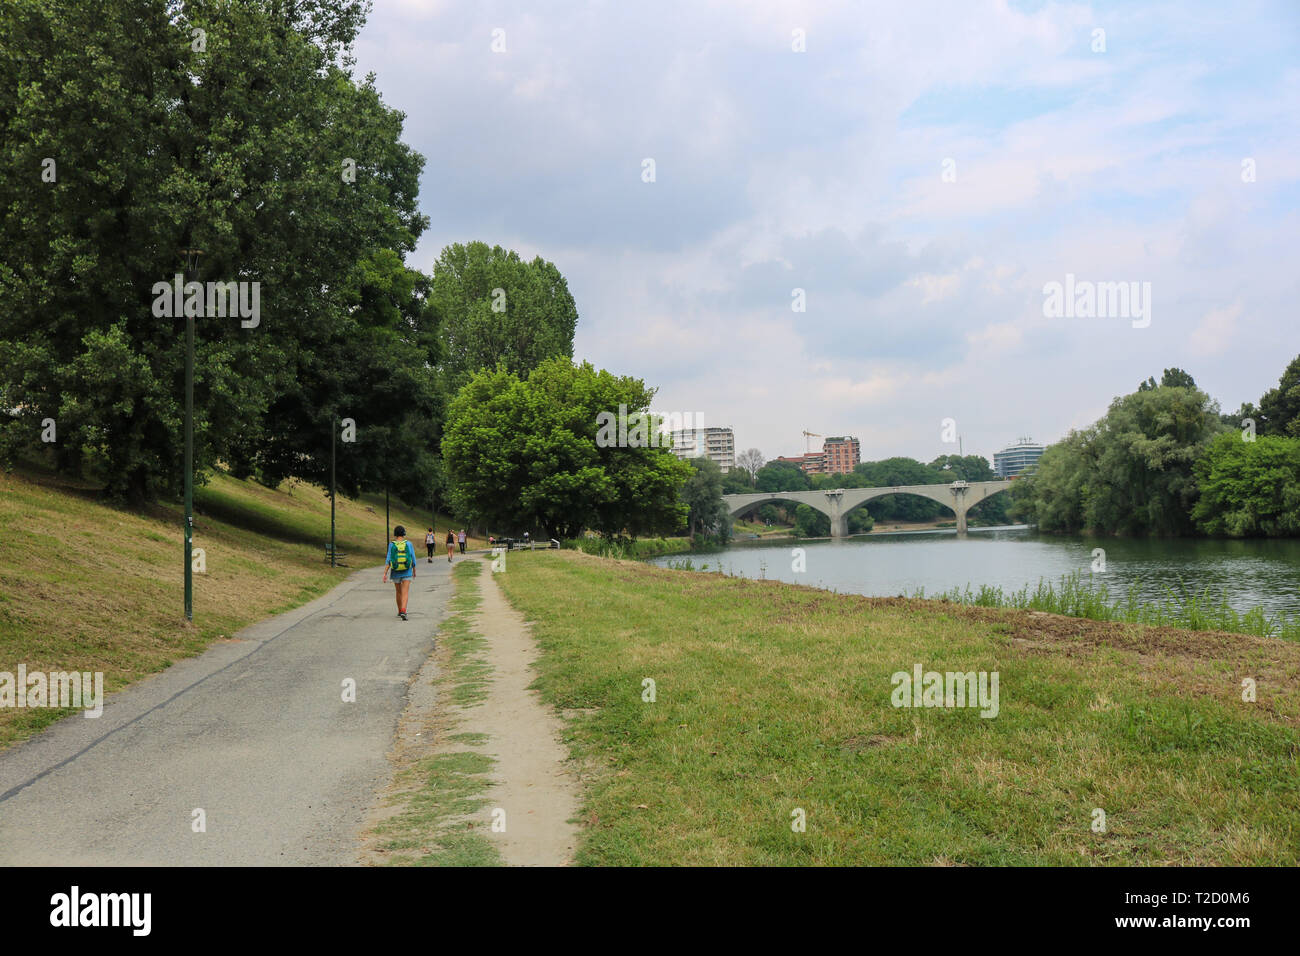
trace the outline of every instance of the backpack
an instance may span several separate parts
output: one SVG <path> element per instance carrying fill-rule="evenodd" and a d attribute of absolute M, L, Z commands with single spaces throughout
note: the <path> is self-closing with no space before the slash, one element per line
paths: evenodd
<path fill-rule="evenodd" d="M 410 557 L 411 549 L 409 545 L 409 541 L 401 542 L 398 548 L 398 543 L 394 541 L 395 552 L 392 564 L 392 568 L 395 573 L 402 573 L 409 569 L 411 564 Z"/>

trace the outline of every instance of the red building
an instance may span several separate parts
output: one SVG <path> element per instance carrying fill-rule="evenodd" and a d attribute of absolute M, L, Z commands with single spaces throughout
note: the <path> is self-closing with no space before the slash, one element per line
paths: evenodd
<path fill-rule="evenodd" d="M 793 457 L 778 456 L 777 461 L 798 465 L 806 474 L 841 474 L 851 472 L 860 462 L 860 447 L 858 439 L 851 437 L 832 437 L 825 439 L 822 451 Z"/>

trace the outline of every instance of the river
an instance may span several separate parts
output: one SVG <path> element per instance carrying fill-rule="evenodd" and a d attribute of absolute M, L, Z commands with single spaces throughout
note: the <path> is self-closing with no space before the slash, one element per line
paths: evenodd
<path fill-rule="evenodd" d="M 1029 527 L 972 529 L 964 540 L 950 530 L 874 534 L 833 541 L 738 542 L 721 552 L 689 556 L 694 564 L 736 575 L 802 583 L 831 590 L 878 596 L 912 595 L 921 589 L 932 595 L 954 588 L 998 586 L 1005 592 L 1035 587 L 1042 578 L 1056 586 L 1062 576 L 1077 571 L 1088 581 L 1106 584 L 1112 602 L 1125 597 L 1132 583 L 1143 600 L 1156 603 L 1169 598 L 1167 588 L 1199 595 L 1208 586 L 1216 600 L 1224 592 L 1230 605 L 1242 613 L 1260 605 L 1271 615 L 1300 616 L 1300 539 L 1242 540 L 1103 538 L 1039 534 Z M 806 572 L 793 572 L 794 548 L 803 548 Z M 1104 548 L 1105 571 L 1093 572 L 1094 550 Z M 651 562 L 662 566 L 683 556 L 664 556 Z"/>

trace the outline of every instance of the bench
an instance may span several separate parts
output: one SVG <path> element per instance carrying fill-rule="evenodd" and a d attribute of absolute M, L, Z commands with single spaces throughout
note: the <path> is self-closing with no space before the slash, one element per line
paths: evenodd
<path fill-rule="evenodd" d="M 327 544 L 324 548 L 324 560 L 329 563 L 333 557 L 335 566 L 347 566 L 343 559 L 347 558 L 347 553 L 340 550 L 332 550 Z"/>

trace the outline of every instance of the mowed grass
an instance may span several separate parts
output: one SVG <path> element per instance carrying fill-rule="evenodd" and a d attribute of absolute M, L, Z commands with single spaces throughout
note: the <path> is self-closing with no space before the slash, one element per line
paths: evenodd
<path fill-rule="evenodd" d="M 971 608 L 931 601 L 838 595 L 800 586 L 667 570 L 573 552 L 522 553 L 498 579 L 511 601 L 533 622 L 542 651 L 538 686 L 550 704 L 573 714 L 567 740 L 587 779 L 579 862 L 587 865 L 886 864 L 917 865 L 1296 865 L 1300 850 L 1300 647 L 1278 639 L 1075 619 L 1029 611 Z M 976 709 L 891 707 L 892 675 L 920 662 L 926 671 L 998 671 L 1000 713 L 984 720 Z M 1244 678 L 1256 681 L 1256 702 L 1242 701 Z M 643 701 L 646 677 L 655 681 L 655 702 Z M 791 828 L 802 810 L 806 832 Z"/>
<path fill-rule="evenodd" d="M 386 531 L 383 495 L 338 501 L 337 542 L 350 567 L 331 569 L 324 556 L 330 528 L 330 502 L 323 489 L 305 484 L 275 490 L 220 474 L 196 491 L 194 546 L 205 550 L 206 573 L 194 573 L 194 624 L 186 625 L 183 614 L 183 508 L 178 504 L 156 505 L 142 514 L 104 504 L 93 487 L 34 469 L 0 476 L 0 670 L 15 673 L 20 663 L 30 671 L 103 671 L 106 691 L 111 693 L 265 617 L 296 607 L 322 594 L 358 568 L 383 564 Z M 0 748 L 32 734 L 70 710 L 0 708 Z M 392 502 L 392 520 L 412 530 L 420 554 L 429 516 Z M 442 517 L 438 529 L 445 533 L 448 519 Z"/>

